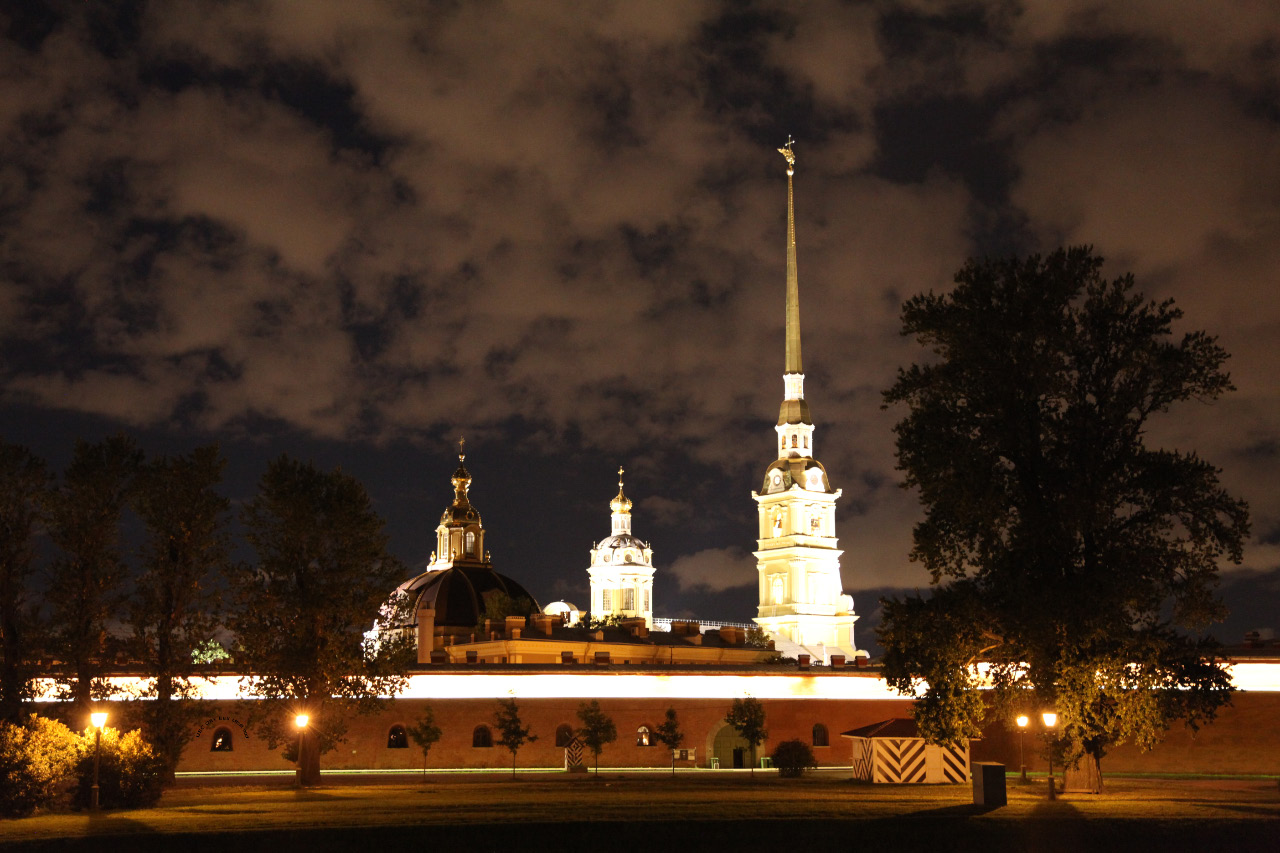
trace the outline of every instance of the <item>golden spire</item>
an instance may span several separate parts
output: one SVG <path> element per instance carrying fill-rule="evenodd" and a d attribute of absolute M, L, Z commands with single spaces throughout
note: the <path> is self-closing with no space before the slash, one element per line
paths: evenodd
<path fill-rule="evenodd" d="M 778 149 L 783 155 L 787 163 L 788 188 L 787 211 L 788 218 L 787 237 L 786 339 L 785 366 L 784 372 L 788 374 L 803 374 L 801 352 L 800 329 L 798 298 L 798 279 L 793 200 L 793 179 L 795 160 L 793 149 L 793 141 L 789 135 L 786 147 Z"/>

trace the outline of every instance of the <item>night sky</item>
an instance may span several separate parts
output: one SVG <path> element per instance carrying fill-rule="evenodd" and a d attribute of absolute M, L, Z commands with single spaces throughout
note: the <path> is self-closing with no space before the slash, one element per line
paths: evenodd
<path fill-rule="evenodd" d="M 251 496 L 266 462 L 283 451 L 360 477 L 387 521 L 394 551 L 416 573 L 428 558 L 462 434 L 495 565 L 547 602 L 561 597 L 586 606 L 588 548 L 607 533 L 618 465 L 626 466 L 636 534 L 653 542 L 657 614 L 745 621 L 756 612 L 754 489 L 775 452 L 773 425 L 782 395 L 786 184 L 780 145 L 795 136 L 797 234 L 807 397 L 817 424 L 816 453 L 844 495 L 837 507 L 845 583 L 858 605 L 860 645 L 872 645 L 880 595 L 928 584 L 926 572 L 906 559 L 918 506 L 895 472 L 891 427 L 901 412 L 882 411 L 880 394 L 921 350 L 899 334 L 899 306 L 912 293 L 946 289 L 965 258 L 1089 243 L 1108 259 L 1108 276 L 1133 271 L 1147 296 L 1176 299 L 1192 327 L 1219 335 L 1238 391 L 1213 405 L 1187 404 L 1151 430 L 1151 444 L 1198 450 L 1251 506 L 1255 525 L 1243 567 L 1225 567 L 1222 590 L 1234 614 L 1216 633 L 1236 643 L 1245 630 L 1280 628 L 1280 401 L 1275 366 L 1280 349 L 1280 7 L 1271 2 L 924 2 L 667 3 L 303 2 L 23 2 L 0 11 L 0 433 L 62 467 L 75 440 L 128 430 L 152 453 L 174 453 L 217 440 L 230 462 L 225 492 L 238 503 Z"/>

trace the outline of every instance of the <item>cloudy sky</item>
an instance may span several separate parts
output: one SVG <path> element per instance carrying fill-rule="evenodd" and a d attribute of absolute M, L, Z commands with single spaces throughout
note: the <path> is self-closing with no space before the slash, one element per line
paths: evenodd
<path fill-rule="evenodd" d="M 585 603 L 590 540 L 606 535 L 618 464 L 626 467 L 637 533 L 654 543 L 658 612 L 744 621 L 755 613 L 754 504 L 750 496 L 772 455 L 783 358 L 785 171 L 776 147 L 796 137 L 796 205 L 807 394 L 817 423 L 816 452 L 844 493 L 838 518 L 846 584 L 871 627 L 881 593 L 928 584 L 906 557 L 917 506 L 894 470 L 891 427 L 899 413 L 880 410 L 880 393 L 919 350 L 897 333 L 900 303 L 914 292 L 946 289 L 964 258 L 1093 243 L 1114 276 L 1131 270 L 1148 296 L 1175 298 L 1191 327 L 1220 335 L 1238 392 L 1212 406 L 1194 404 L 1170 415 L 1151 440 L 1202 453 L 1252 508 L 1255 528 L 1244 566 L 1227 571 L 1222 590 L 1235 611 L 1222 636 L 1280 626 L 1280 398 L 1274 366 L 1280 345 L 1280 8 L 1266 0 L 1084 2 L 417 2 L 326 0 L 98 3 L 26 1 L 0 13 L 0 430 L 61 466 L 73 441 L 127 429 L 157 454 L 217 439 L 231 462 L 226 493 L 246 499 L 269 458 L 286 451 L 360 476 L 388 521 L 395 551 L 413 567 L 426 561 L 462 434 L 495 562 L 540 597 Z"/>

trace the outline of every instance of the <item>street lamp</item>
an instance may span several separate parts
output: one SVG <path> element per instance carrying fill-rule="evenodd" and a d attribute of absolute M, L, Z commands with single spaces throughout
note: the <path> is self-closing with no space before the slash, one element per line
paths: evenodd
<path fill-rule="evenodd" d="M 1050 741 L 1048 753 L 1048 800 L 1056 800 L 1055 781 L 1053 771 L 1052 759 L 1053 755 L 1053 746 Z M 1057 717 L 1056 713 L 1050 711 L 1042 712 L 1042 719 L 1046 729 L 1052 730 L 1056 725 L 1057 721 Z"/>
<path fill-rule="evenodd" d="M 1020 779 L 1020 784 L 1027 784 L 1027 769 L 1024 758 L 1024 748 L 1025 730 L 1029 723 L 1029 717 L 1026 715 L 1019 715 L 1016 719 L 1016 723 L 1019 728 L 1019 746 L 1020 768 L 1021 772 Z"/>
<path fill-rule="evenodd" d="M 99 777 L 101 732 L 106 722 L 108 716 L 105 711 L 91 713 L 90 718 L 95 731 L 95 744 L 94 757 L 93 780 L 90 793 L 90 809 L 96 812 L 99 808 L 100 796 Z"/>
<path fill-rule="evenodd" d="M 296 772 L 297 784 L 299 788 L 304 787 L 305 769 L 304 771 L 306 734 L 306 730 L 309 722 L 309 715 L 305 713 L 298 713 L 295 718 L 295 723 L 299 733 L 298 752 L 297 760 L 298 764 Z"/>

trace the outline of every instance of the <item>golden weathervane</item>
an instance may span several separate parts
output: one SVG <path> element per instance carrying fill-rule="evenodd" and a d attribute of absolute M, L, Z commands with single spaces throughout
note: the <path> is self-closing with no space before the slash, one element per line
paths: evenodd
<path fill-rule="evenodd" d="M 789 134 L 787 143 L 785 147 L 777 149 L 785 158 L 789 167 L 788 172 L 792 171 L 796 162 L 793 150 L 793 140 Z"/>

